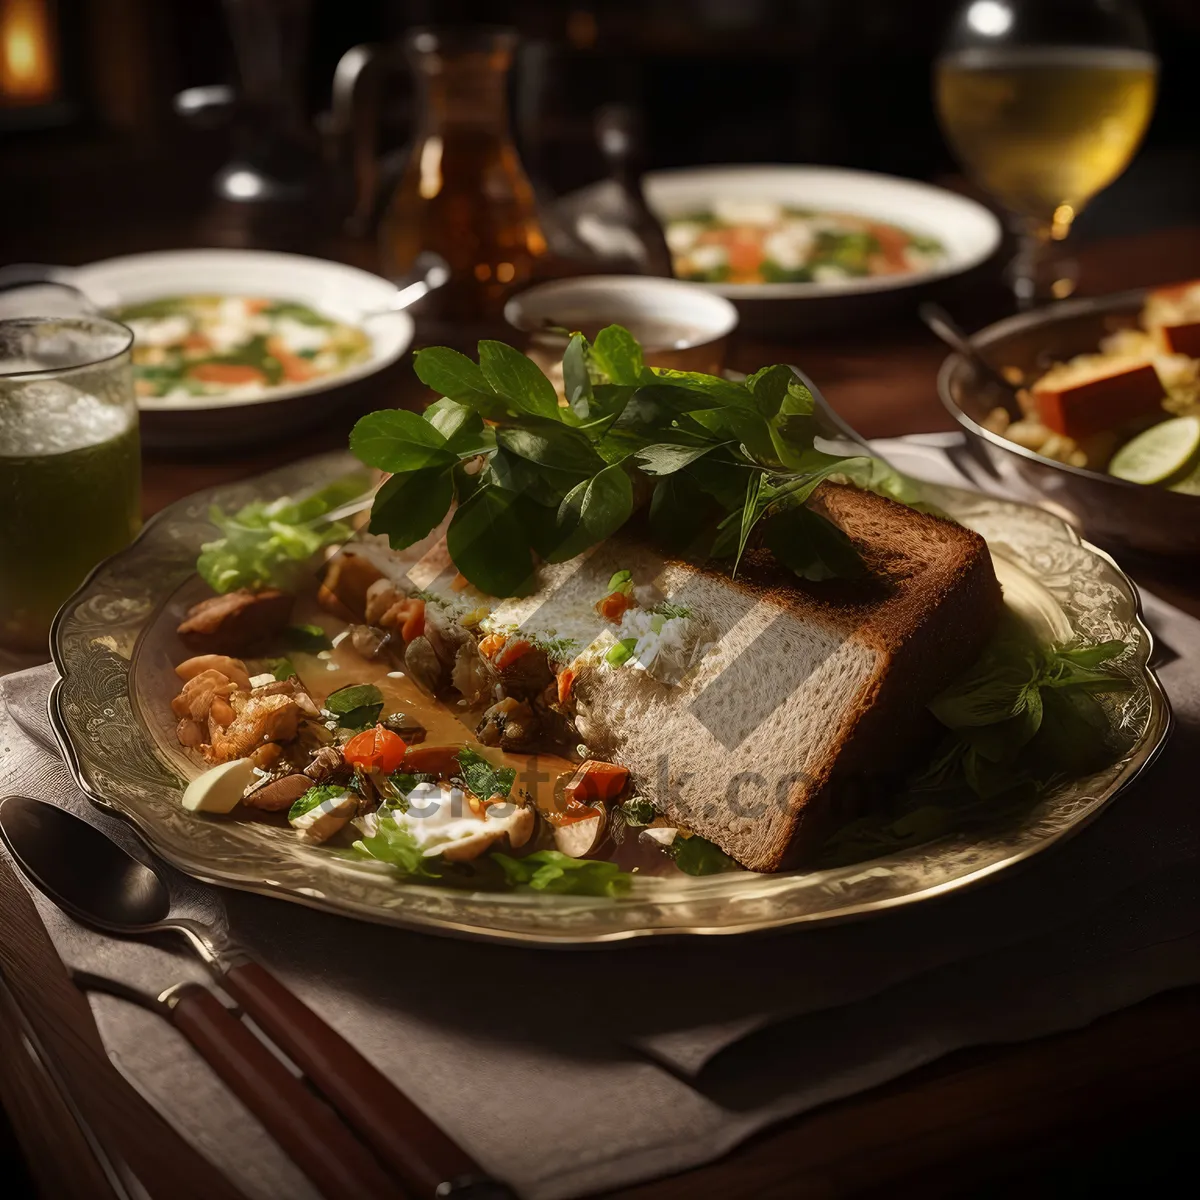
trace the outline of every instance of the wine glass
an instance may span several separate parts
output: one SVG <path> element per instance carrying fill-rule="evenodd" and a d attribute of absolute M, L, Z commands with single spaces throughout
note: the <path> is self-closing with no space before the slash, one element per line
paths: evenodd
<path fill-rule="evenodd" d="M 935 66 L 935 102 L 942 129 L 966 172 L 1006 209 L 1020 245 L 1009 274 L 1019 308 L 1065 297 L 1075 289 L 1075 268 L 1056 252 L 1083 206 L 1124 171 L 1135 153 L 1151 117 L 1155 101 L 1158 66 L 1141 13 L 1129 0 L 968 0 L 956 13 Z"/>

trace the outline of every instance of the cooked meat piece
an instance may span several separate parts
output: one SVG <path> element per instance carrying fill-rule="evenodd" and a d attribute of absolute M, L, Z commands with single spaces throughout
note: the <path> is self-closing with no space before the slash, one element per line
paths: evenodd
<path fill-rule="evenodd" d="M 305 774 L 287 774 L 275 779 L 270 780 L 250 789 L 243 798 L 243 803 L 249 807 L 272 812 L 288 809 L 313 786 L 311 781 Z"/>
<path fill-rule="evenodd" d="M 430 694 L 437 696 L 444 688 L 449 672 L 441 662 L 427 638 L 421 636 L 412 640 L 406 648 L 404 658 L 405 669 L 418 685 Z"/>
<path fill-rule="evenodd" d="M 285 742 L 295 737 L 303 714 L 295 697 L 283 695 L 251 696 L 236 694 L 233 699 L 235 718 L 226 729 L 209 720 L 210 750 L 208 756 L 214 763 L 247 756 L 265 742 Z"/>
<path fill-rule="evenodd" d="M 541 726 L 530 705 L 513 697 L 506 697 L 486 710 L 477 731 L 477 735 L 483 744 L 514 751 L 527 751 L 536 748 L 541 732 Z"/>
<path fill-rule="evenodd" d="M 320 784 L 330 782 L 335 775 L 348 769 L 345 763 L 340 749 L 335 746 L 326 746 L 319 749 L 303 772 L 312 782 Z"/>
<path fill-rule="evenodd" d="M 498 672 L 505 694 L 531 698 L 542 693 L 555 679 L 546 654 L 541 648 L 534 647 L 504 665 Z M 502 653 L 496 657 L 502 662 L 506 661 Z"/>
<path fill-rule="evenodd" d="M 296 676 L 290 676 L 282 680 L 276 680 L 253 689 L 250 694 L 253 697 L 259 697 L 283 695 L 294 698 L 305 716 L 314 719 L 319 718 L 320 710 Z"/>
<path fill-rule="evenodd" d="M 186 681 L 208 670 L 215 670 L 244 690 L 250 690 L 250 678 L 243 661 L 225 655 L 207 654 L 190 658 L 179 664 L 175 669 L 176 675 L 182 680 Z"/>
<path fill-rule="evenodd" d="M 367 588 L 365 595 L 365 608 L 364 613 L 367 625 L 382 626 L 386 615 L 400 602 L 408 597 L 391 581 L 385 578 L 379 578 Z"/>
<path fill-rule="evenodd" d="M 370 587 L 382 578 L 380 570 L 362 554 L 348 547 L 333 558 L 326 567 L 321 590 L 323 606 L 335 611 L 332 607 L 335 603 L 351 621 L 362 621 L 366 611 L 366 597 Z"/>
<path fill-rule="evenodd" d="M 293 605 L 293 597 L 276 589 L 255 592 L 243 589 L 202 601 L 191 608 L 178 628 L 178 633 L 184 644 L 198 653 L 239 654 L 267 641 L 288 623 Z"/>
<path fill-rule="evenodd" d="M 423 632 L 443 665 L 448 669 L 453 667 L 462 648 L 466 645 L 474 645 L 473 640 L 468 632 L 440 604 L 430 603 L 425 605 Z"/>
<path fill-rule="evenodd" d="M 455 659 L 451 677 L 452 685 L 470 705 L 475 705 L 493 696 L 498 677 L 491 665 L 480 653 L 475 642 L 469 636 L 459 648 Z"/>
<path fill-rule="evenodd" d="M 378 659 L 389 653 L 393 648 L 402 655 L 403 649 L 403 642 L 392 633 L 371 625 L 355 624 L 350 626 L 350 641 L 356 653 L 370 660 Z"/>
<path fill-rule="evenodd" d="M 198 722 L 189 718 L 184 718 L 177 724 L 177 737 L 180 744 L 189 749 L 197 748 L 203 744 L 206 733 L 205 728 Z"/>
<path fill-rule="evenodd" d="M 235 684 L 224 675 L 214 670 L 206 670 L 186 681 L 181 692 L 172 702 L 172 710 L 177 717 L 190 719 L 199 722 L 206 722 L 215 697 L 230 697 L 237 689 Z"/>

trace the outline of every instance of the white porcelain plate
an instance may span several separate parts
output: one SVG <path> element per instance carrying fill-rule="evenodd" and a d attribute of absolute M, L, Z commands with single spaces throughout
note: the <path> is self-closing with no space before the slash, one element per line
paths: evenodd
<path fill-rule="evenodd" d="M 396 294 L 396 286 L 382 277 L 341 263 L 306 256 L 266 251 L 201 249 L 138 254 L 107 259 L 77 268 L 53 268 L 53 278 L 79 289 L 93 305 L 104 310 L 181 294 L 257 295 L 305 304 L 322 314 L 364 329 L 372 345 L 369 358 L 334 375 L 304 383 L 285 384 L 251 397 L 196 396 L 185 399 L 139 398 L 144 439 L 151 445 L 190 448 L 252 440 L 280 429 L 315 424 L 342 396 L 348 386 L 377 373 L 400 358 L 412 342 L 413 320 L 403 311 L 386 311 Z"/>

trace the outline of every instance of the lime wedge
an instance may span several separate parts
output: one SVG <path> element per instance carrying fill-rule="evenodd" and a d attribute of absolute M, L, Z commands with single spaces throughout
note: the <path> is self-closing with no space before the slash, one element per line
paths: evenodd
<path fill-rule="evenodd" d="M 1185 494 L 1200 495 L 1200 467 L 1193 467 L 1189 474 L 1169 485 L 1169 490 Z"/>
<path fill-rule="evenodd" d="M 1108 470 L 1111 475 L 1131 482 L 1148 485 L 1163 484 L 1188 468 L 1200 449 L 1200 418 L 1188 416 L 1168 420 L 1151 427 L 1129 441 L 1117 451 L 1110 462 Z"/>

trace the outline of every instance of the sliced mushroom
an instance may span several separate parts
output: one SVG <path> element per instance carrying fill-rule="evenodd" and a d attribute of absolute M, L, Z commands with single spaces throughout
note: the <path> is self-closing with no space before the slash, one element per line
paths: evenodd
<path fill-rule="evenodd" d="M 553 836 L 556 849 L 572 858 L 585 858 L 596 853 L 606 840 L 608 829 L 608 815 L 604 806 L 600 805 L 590 810 L 595 815 L 573 817 L 553 826 Z"/>
<path fill-rule="evenodd" d="M 506 697 L 486 710 L 477 730 L 477 736 L 484 745 L 498 746 L 511 751 L 525 751 L 535 749 L 541 732 L 540 722 L 528 703 L 511 697 Z"/>
<path fill-rule="evenodd" d="M 437 696 L 444 688 L 448 672 L 437 656 L 429 640 L 423 635 L 415 638 L 408 644 L 404 656 L 405 671 L 420 687 L 431 695 Z"/>
<path fill-rule="evenodd" d="M 468 637 L 460 646 L 455 657 L 451 678 L 452 685 L 470 705 L 476 705 L 494 694 L 494 688 L 498 678 L 490 663 L 481 655 L 475 642 Z"/>
<path fill-rule="evenodd" d="M 333 746 L 325 746 L 317 751 L 303 773 L 311 781 L 317 783 L 325 783 L 330 781 L 334 775 L 346 768 L 340 748 Z"/>
<path fill-rule="evenodd" d="M 340 796 L 335 796 L 323 801 L 307 812 L 291 821 L 292 827 L 302 834 L 307 842 L 322 843 L 342 829 L 356 814 L 358 807 L 358 798 L 352 794 L 348 793 Z"/>
<path fill-rule="evenodd" d="M 536 822 L 534 814 L 528 807 L 518 807 L 506 818 L 494 818 L 481 822 L 481 828 L 479 833 L 446 844 L 441 849 L 441 856 L 449 862 L 469 861 L 477 858 L 496 843 L 507 837 L 511 847 L 518 848 L 526 843 L 533 832 Z"/>
<path fill-rule="evenodd" d="M 402 650 L 402 641 L 391 633 L 371 625 L 355 624 L 350 627 L 350 641 L 356 653 L 369 660 L 381 658 L 393 647 L 398 651 Z"/>
<path fill-rule="evenodd" d="M 249 788 L 243 798 L 243 803 L 249 807 L 265 811 L 276 812 L 289 808 L 313 786 L 312 780 L 304 774 L 289 774 Z"/>

